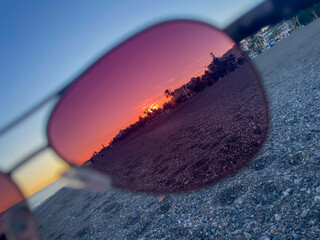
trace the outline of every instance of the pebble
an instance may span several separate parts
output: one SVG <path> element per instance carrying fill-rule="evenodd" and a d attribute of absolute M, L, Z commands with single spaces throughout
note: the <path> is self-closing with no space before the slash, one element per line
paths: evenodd
<path fill-rule="evenodd" d="M 311 195 L 311 190 L 309 188 L 307 191 L 308 196 L 310 193 Z"/>
<path fill-rule="evenodd" d="M 295 184 L 299 184 L 300 182 L 300 180 L 299 179 L 295 179 L 294 182 Z"/>
<path fill-rule="evenodd" d="M 244 232 L 244 235 L 246 239 L 251 239 L 251 234 L 246 232 Z"/>
<path fill-rule="evenodd" d="M 132 219 L 136 219 L 138 216 L 138 214 L 137 213 L 133 213 L 131 216 Z"/>
<path fill-rule="evenodd" d="M 319 193 L 320 193 L 320 186 L 316 188 L 316 192 Z"/>
<path fill-rule="evenodd" d="M 306 217 L 309 211 L 309 209 L 305 210 L 303 210 L 300 215 L 301 219 L 302 218 Z"/>
<path fill-rule="evenodd" d="M 310 220 L 309 223 L 310 225 L 314 225 L 315 223 L 315 221 L 314 220 Z"/>
<path fill-rule="evenodd" d="M 274 215 L 276 220 L 279 221 L 280 221 L 282 217 L 281 216 L 280 214 L 276 214 Z"/>
<path fill-rule="evenodd" d="M 269 236 L 267 235 L 265 235 L 261 237 L 260 240 L 270 240 Z"/>
<path fill-rule="evenodd" d="M 300 239 L 301 237 L 301 235 L 296 233 L 295 233 L 292 235 L 294 239 Z"/>
<path fill-rule="evenodd" d="M 283 186 L 282 182 L 280 178 L 276 178 L 274 181 L 274 186 L 279 189 L 281 189 Z"/>
<path fill-rule="evenodd" d="M 287 190 L 283 192 L 283 195 L 286 197 L 290 195 L 290 193 L 291 189 L 289 187 Z"/>
<path fill-rule="evenodd" d="M 320 196 L 315 196 L 314 201 L 316 202 L 320 202 Z"/>
<path fill-rule="evenodd" d="M 236 236 L 235 240 L 245 240 L 245 237 L 244 237 L 240 235 L 239 235 L 237 236 Z"/>
<path fill-rule="evenodd" d="M 254 231 L 255 234 L 260 234 L 261 231 L 259 227 L 255 227 L 253 231 Z"/>
<path fill-rule="evenodd" d="M 243 202 L 243 201 L 240 197 L 237 201 L 239 205 L 240 203 L 240 206 Z"/>

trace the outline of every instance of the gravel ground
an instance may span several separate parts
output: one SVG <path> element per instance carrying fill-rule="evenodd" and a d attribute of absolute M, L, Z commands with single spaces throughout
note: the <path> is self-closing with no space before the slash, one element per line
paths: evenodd
<path fill-rule="evenodd" d="M 320 155 L 319 151 L 320 115 L 320 30 L 320 18 L 256 58 L 254 62 L 261 73 L 268 97 L 271 115 L 271 125 L 267 141 L 260 153 L 253 162 L 235 175 L 216 184 L 193 192 L 167 195 L 166 200 L 159 204 L 155 195 L 126 192 L 116 189 L 106 192 L 95 193 L 66 189 L 60 191 L 37 209 L 35 213 L 38 221 L 40 234 L 43 239 L 208 239 L 274 239 L 320 239 Z"/>

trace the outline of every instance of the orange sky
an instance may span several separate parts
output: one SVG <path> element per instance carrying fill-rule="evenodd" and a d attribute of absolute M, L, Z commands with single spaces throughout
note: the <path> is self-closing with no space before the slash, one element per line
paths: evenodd
<path fill-rule="evenodd" d="M 189 21 L 175 21 L 166 24 L 162 24 L 143 32 L 127 41 L 99 60 L 94 66 L 81 76 L 76 84 L 64 98 L 56 110 L 49 127 L 49 139 L 59 154 L 72 163 L 81 164 L 90 158 L 93 151 L 99 151 L 104 143 L 105 147 L 118 132 L 137 120 L 138 116 L 142 115 L 146 109 L 157 104 L 161 106 L 166 100 L 164 96 L 165 89 L 174 90 L 187 82 L 193 77 L 201 75 L 211 60 L 210 52 L 213 52 L 216 56 L 220 56 L 233 46 L 233 42 L 218 30 L 208 25 Z"/>

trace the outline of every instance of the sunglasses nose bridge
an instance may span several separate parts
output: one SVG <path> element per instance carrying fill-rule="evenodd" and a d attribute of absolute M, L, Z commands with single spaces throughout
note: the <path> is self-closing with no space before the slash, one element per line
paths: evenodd
<path fill-rule="evenodd" d="M 111 189 L 112 183 L 111 179 L 108 175 L 104 174 L 102 174 L 99 172 L 92 169 L 80 167 L 72 166 L 65 172 L 61 174 L 61 179 L 67 187 L 69 187 L 77 189 L 82 189 L 94 191 L 105 191 Z"/>

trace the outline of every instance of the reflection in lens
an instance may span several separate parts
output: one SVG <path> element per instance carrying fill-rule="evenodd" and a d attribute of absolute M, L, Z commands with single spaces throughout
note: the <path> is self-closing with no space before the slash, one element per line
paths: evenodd
<path fill-rule="evenodd" d="M 192 21 L 172 21 L 155 26 L 135 36 L 104 56 L 82 75 L 63 97 L 51 116 L 48 128 L 48 136 L 53 147 L 62 156 L 72 164 L 90 166 L 111 176 L 114 186 L 137 191 L 160 192 L 174 192 L 195 189 L 215 182 L 239 170 L 258 152 L 265 138 L 268 125 L 268 115 L 264 93 L 256 73 L 246 57 L 232 40 L 221 31 L 208 25 Z"/>
<path fill-rule="evenodd" d="M 16 185 L 11 181 L 9 177 L 1 173 L 0 174 L 0 197 L 1 195 L 0 204 L 0 239 L 14 239 L 21 240 L 38 239 L 36 232 L 36 226 L 32 215 L 25 200 Z"/>

